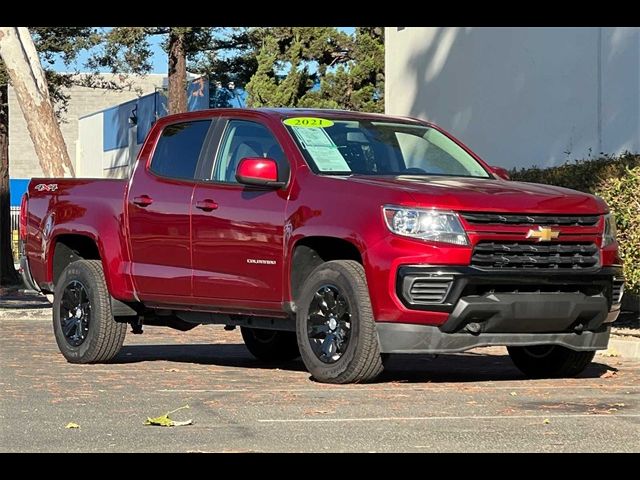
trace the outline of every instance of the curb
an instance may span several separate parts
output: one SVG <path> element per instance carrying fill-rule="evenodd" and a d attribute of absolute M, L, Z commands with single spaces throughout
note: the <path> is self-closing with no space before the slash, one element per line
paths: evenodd
<path fill-rule="evenodd" d="M 604 351 L 600 351 L 598 354 L 609 357 L 622 357 L 626 359 L 633 359 L 637 360 L 640 359 L 640 339 L 636 337 L 631 336 L 611 335 L 608 346 L 608 349 Z"/>

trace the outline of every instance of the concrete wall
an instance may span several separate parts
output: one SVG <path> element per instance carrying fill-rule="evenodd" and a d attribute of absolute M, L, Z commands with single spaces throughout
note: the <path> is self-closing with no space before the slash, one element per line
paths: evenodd
<path fill-rule="evenodd" d="M 386 27 L 386 81 L 385 104 L 387 113 L 414 116 L 433 121 L 454 134 L 491 164 L 507 167 L 548 166 L 560 164 L 567 160 L 593 157 L 602 152 L 614 154 L 626 151 L 640 152 L 640 28 L 625 27 L 553 28 Z"/>
<path fill-rule="evenodd" d="M 152 74 L 142 77 L 129 77 L 127 81 L 131 83 L 133 88 L 119 91 L 99 89 L 77 86 L 70 88 L 67 92 L 70 96 L 67 113 L 63 115 L 63 121 L 61 128 L 72 161 L 76 168 L 76 144 L 78 137 L 78 118 L 89 113 L 135 98 L 142 94 L 154 91 L 155 87 L 161 87 L 165 75 Z M 10 86 L 9 93 L 10 143 L 9 147 L 10 163 L 10 178 L 27 178 L 43 175 L 20 108 L 13 90 Z M 106 80 L 120 81 L 119 76 L 106 74 L 102 76 Z M 79 170 L 89 171 L 92 167 L 84 165 Z"/>

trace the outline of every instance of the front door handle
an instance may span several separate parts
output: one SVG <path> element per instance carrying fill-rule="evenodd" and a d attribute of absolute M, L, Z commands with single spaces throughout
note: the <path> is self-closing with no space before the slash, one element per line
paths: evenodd
<path fill-rule="evenodd" d="M 135 204 L 141 207 L 146 207 L 152 204 L 153 203 L 153 199 L 147 195 L 140 195 L 142 196 L 134 197 L 133 202 Z"/>
<path fill-rule="evenodd" d="M 206 212 L 209 212 L 214 210 L 218 208 L 218 204 L 214 201 L 210 199 L 206 199 L 201 201 L 196 202 L 196 208 L 197 208 Z"/>

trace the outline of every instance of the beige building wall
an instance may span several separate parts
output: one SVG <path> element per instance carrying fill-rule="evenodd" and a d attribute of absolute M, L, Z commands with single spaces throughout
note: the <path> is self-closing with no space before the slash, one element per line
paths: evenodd
<path fill-rule="evenodd" d="M 526 28 L 452 27 L 387 27 L 385 32 L 386 52 L 385 108 L 387 113 L 418 117 L 435 122 L 455 135 L 491 164 L 507 167 L 552 166 L 571 160 L 598 156 L 600 152 L 611 154 L 627 151 L 640 152 L 640 27 L 530 27 Z"/>
<path fill-rule="evenodd" d="M 77 86 L 72 87 L 66 92 L 70 95 L 67 112 L 63 116 L 63 122 L 61 128 L 71 160 L 76 168 L 78 131 L 78 117 L 101 110 L 151 92 L 157 87 L 162 87 L 164 75 L 160 74 L 151 74 L 142 77 L 138 76 L 129 76 L 126 82 L 132 84 L 131 88 L 119 91 L 99 89 Z M 10 178 L 27 178 L 41 176 L 42 172 L 20 108 L 14 90 L 9 86 L 9 119 L 10 123 L 9 134 Z M 104 79 L 120 82 L 120 76 L 104 74 Z M 101 171 L 101 162 L 99 158 L 95 172 Z M 81 169 L 92 171 L 91 166 L 82 166 Z"/>

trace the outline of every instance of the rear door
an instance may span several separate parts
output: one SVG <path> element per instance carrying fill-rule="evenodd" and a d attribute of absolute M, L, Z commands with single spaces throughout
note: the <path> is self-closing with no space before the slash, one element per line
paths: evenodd
<path fill-rule="evenodd" d="M 191 240 L 190 209 L 195 182 L 199 175 L 200 156 L 212 123 L 211 119 L 175 123 L 165 126 L 159 137 L 150 162 L 145 168 L 136 168 L 130 186 L 128 197 L 129 236 L 131 249 L 132 271 L 137 291 L 141 300 L 175 303 L 181 303 L 191 295 L 191 259 L 190 244 Z"/>
<path fill-rule="evenodd" d="M 250 302 L 266 302 L 265 309 L 272 301 L 274 308 L 279 308 L 282 299 L 283 257 L 283 237 L 284 219 L 287 200 L 287 190 L 241 185 L 235 180 L 235 170 L 242 157 L 268 157 L 277 160 L 280 180 L 288 180 L 290 167 L 281 145 L 269 128 L 258 120 L 220 119 L 217 128 L 220 139 L 219 146 L 210 153 L 215 160 L 207 183 L 199 183 L 194 190 L 192 216 L 192 239 L 194 296 L 209 299 L 212 304 L 229 304 L 246 305 Z M 222 303 L 213 299 L 223 299 Z"/>

